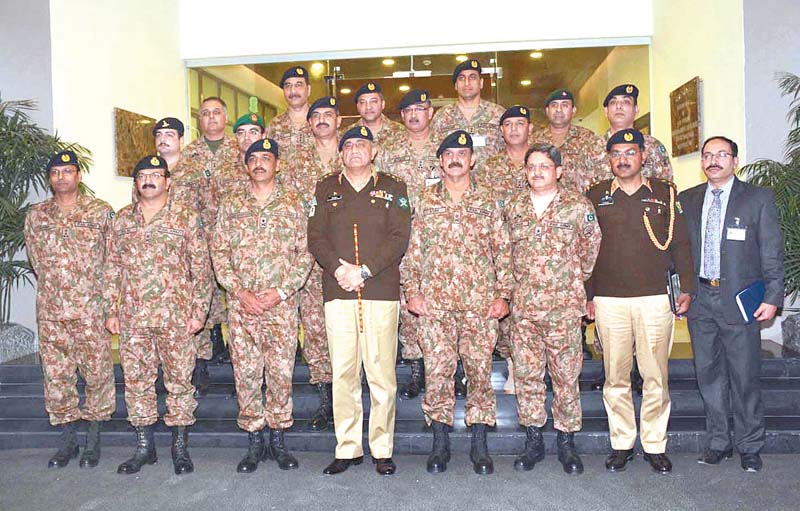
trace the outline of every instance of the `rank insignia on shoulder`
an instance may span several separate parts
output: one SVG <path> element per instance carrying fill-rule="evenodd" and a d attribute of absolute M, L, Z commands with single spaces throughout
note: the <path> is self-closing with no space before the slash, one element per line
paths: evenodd
<path fill-rule="evenodd" d="M 115 216 L 115 212 L 112 210 L 107 213 L 107 218 L 109 219 L 113 219 Z"/>
<path fill-rule="evenodd" d="M 679 214 L 683 214 L 683 212 L 682 207 L 680 202 L 676 200 L 675 203 L 675 207 L 677 211 Z"/>
<path fill-rule="evenodd" d="M 204 174 L 206 178 L 210 178 L 211 176 L 211 171 L 209 169 L 205 169 Z"/>
<path fill-rule="evenodd" d="M 588 223 L 595 222 L 596 220 L 595 214 L 593 213 L 586 213 L 585 216 L 585 221 Z"/>
<path fill-rule="evenodd" d="M 408 210 L 410 206 L 408 198 L 404 196 L 400 196 L 402 197 L 399 197 L 397 203 L 399 208 Z"/>

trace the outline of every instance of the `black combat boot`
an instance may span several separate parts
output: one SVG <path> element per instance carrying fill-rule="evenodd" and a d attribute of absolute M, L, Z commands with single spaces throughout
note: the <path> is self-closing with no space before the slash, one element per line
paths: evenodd
<path fill-rule="evenodd" d="M 86 436 L 86 444 L 80 460 L 79 465 L 82 468 L 92 468 L 97 466 L 100 458 L 100 434 L 102 422 L 97 421 L 90 421 Z"/>
<path fill-rule="evenodd" d="M 139 472 L 142 466 L 146 464 L 154 465 L 157 461 L 154 438 L 154 425 L 148 426 L 136 427 L 137 444 L 134 456 L 124 462 L 118 467 L 117 472 L 121 474 L 131 474 Z"/>
<path fill-rule="evenodd" d="M 196 359 L 195 369 L 193 376 L 193 383 L 195 387 L 195 397 L 200 397 L 204 396 L 208 393 L 211 381 L 207 362 L 205 359 Z"/>
<path fill-rule="evenodd" d="M 457 362 L 457 366 L 456 371 L 454 375 L 454 393 L 457 400 L 465 399 L 467 395 L 467 389 L 465 372 L 463 366 L 461 359 L 459 358 Z"/>
<path fill-rule="evenodd" d="M 332 383 L 318 383 L 317 387 L 320 399 L 318 409 L 312 417 L 309 428 L 314 431 L 322 431 L 328 429 L 333 418 L 332 389 Z"/>
<path fill-rule="evenodd" d="M 61 446 L 52 458 L 48 461 L 48 468 L 62 468 L 67 466 L 70 460 L 76 458 L 79 453 L 79 448 L 76 433 L 76 427 L 77 421 L 61 424 Z"/>
<path fill-rule="evenodd" d="M 517 470 L 528 471 L 534 468 L 535 464 L 543 460 L 545 456 L 545 448 L 541 428 L 534 426 L 527 426 L 526 433 L 525 451 L 518 456 L 514 462 L 514 468 Z"/>
<path fill-rule="evenodd" d="M 473 464 L 473 470 L 480 475 L 487 475 L 493 473 L 493 461 L 488 452 L 486 430 L 487 426 L 484 424 L 472 424 L 472 432 L 470 458 Z"/>
<path fill-rule="evenodd" d="M 450 460 L 450 451 L 449 428 L 447 424 L 441 423 L 436 421 L 432 421 L 432 427 L 434 436 L 432 450 L 427 461 L 427 471 L 430 473 L 440 473 L 446 471 L 447 464 Z"/>
<path fill-rule="evenodd" d="M 289 453 L 285 446 L 284 439 L 284 430 L 280 429 L 270 429 L 269 444 L 266 449 L 265 454 L 265 459 L 275 460 L 281 470 L 287 470 L 299 468 L 298 460 L 293 455 Z"/>
<path fill-rule="evenodd" d="M 408 383 L 400 392 L 400 399 L 414 399 L 425 389 L 425 385 L 424 362 L 422 358 L 411 360 L 411 376 Z"/>
<path fill-rule="evenodd" d="M 175 474 L 179 475 L 184 474 L 192 473 L 194 469 L 193 463 L 188 452 L 188 432 L 186 426 L 177 426 L 172 428 L 172 456 Z"/>
<path fill-rule="evenodd" d="M 229 349 L 227 345 L 224 343 L 221 324 L 215 324 L 210 330 L 210 339 L 212 346 L 212 361 L 218 364 L 225 364 L 231 362 Z"/>
<path fill-rule="evenodd" d="M 252 473 L 256 470 L 260 461 L 264 458 L 265 452 L 265 447 L 263 431 L 260 430 L 255 432 L 248 432 L 249 445 L 247 453 L 237 466 L 237 472 L 242 473 Z"/>
<path fill-rule="evenodd" d="M 574 433 L 569 433 L 558 431 L 556 440 L 558 455 L 558 459 L 561 463 L 564 471 L 568 474 L 583 474 L 584 468 L 581 459 L 577 453 L 574 442 Z"/>

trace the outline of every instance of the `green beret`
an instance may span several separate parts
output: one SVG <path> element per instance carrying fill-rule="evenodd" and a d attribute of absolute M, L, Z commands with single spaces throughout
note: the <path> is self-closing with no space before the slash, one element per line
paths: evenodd
<path fill-rule="evenodd" d="M 238 129 L 240 127 L 244 125 L 256 125 L 260 127 L 262 131 L 262 133 L 265 128 L 265 124 L 263 119 L 260 115 L 251 112 L 243 115 L 237 119 L 233 126 L 233 132 L 235 133 Z"/>
<path fill-rule="evenodd" d="M 561 100 L 570 100 L 574 103 L 574 97 L 572 93 L 568 90 L 563 88 L 555 90 L 548 95 L 543 106 L 547 107 L 552 101 Z"/>

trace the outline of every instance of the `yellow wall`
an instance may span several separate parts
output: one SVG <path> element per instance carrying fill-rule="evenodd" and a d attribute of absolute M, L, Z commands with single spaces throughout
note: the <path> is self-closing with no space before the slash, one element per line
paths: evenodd
<path fill-rule="evenodd" d="M 579 124 L 601 135 L 608 129 L 609 125 L 602 104 L 609 90 L 622 83 L 634 83 L 641 91 L 638 99 L 639 115 L 644 115 L 650 111 L 650 84 L 648 46 L 622 46 L 614 49 L 594 72 L 577 94 L 578 118 L 582 119 Z"/>
<path fill-rule="evenodd" d="M 118 107 L 155 118 L 174 116 L 188 122 L 186 75 L 179 53 L 179 14 L 177 2 L 160 0 L 114 1 L 101 2 L 94 0 L 51 0 L 50 9 L 52 52 L 53 98 L 53 128 L 66 140 L 78 142 L 92 151 L 95 164 L 84 180 L 99 197 L 109 202 L 117 210 L 130 202 L 131 178 L 118 177 L 115 170 L 113 108 Z"/>
<path fill-rule="evenodd" d="M 744 58 L 743 7 L 742 0 L 653 0 L 653 38 L 650 52 L 652 77 L 652 99 L 651 113 L 653 133 L 667 148 L 671 155 L 671 137 L 669 93 L 695 76 L 699 76 L 703 83 L 701 104 L 702 138 L 721 133 L 740 144 L 740 161 L 746 161 L 744 97 Z M 704 181 L 700 165 L 699 152 L 672 159 L 676 183 L 681 191 Z"/>

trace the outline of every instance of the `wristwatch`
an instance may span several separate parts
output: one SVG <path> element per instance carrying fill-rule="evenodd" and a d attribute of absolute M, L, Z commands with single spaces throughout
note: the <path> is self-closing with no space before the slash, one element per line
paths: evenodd
<path fill-rule="evenodd" d="M 360 275 L 362 279 L 362 280 L 366 281 L 367 279 L 371 277 L 371 273 L 367 267 L 366 265 L 362 264 L 360 267 Z"/>

